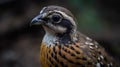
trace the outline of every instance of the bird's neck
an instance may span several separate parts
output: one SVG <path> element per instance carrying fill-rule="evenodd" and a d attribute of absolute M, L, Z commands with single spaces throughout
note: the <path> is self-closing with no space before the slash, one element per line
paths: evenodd
<path fill-rule="evenodd" d="M 76 38 L 76 34 L 75 33 L 71 34 L 66 34 L 68 33 L 64 34 L 55 34 L 48 32 L 47 31 L 43 39 L 44 44 L 45 42 L 48 46 L 53 45 L 55 45 L 55 43 L 64 44 L 66 44 L 74 42 L 74 41 Z"/>

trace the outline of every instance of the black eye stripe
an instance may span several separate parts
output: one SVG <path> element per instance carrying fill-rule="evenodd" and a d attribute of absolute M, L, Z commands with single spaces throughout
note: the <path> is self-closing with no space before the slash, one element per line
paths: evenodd
<path fill-rule="evenodd" d="M 66 19 L 62 19 L 59 23 L 53 25 L 55 25 L 58 26 L 56 25 L 61 26 L 67 28 L 66 34 L 67 33 L 71 32 L 71 31 L 73 27 L 73 24 L 71 23 L 72 22 Z"/>
<path fill-rule="evenodd" d="M 69 28 L 73 26 L 71 22 L 70 21 L 66 19 L 62 19 L 60 23 L 58 24 L 64 27 L 68 27 Z"/>

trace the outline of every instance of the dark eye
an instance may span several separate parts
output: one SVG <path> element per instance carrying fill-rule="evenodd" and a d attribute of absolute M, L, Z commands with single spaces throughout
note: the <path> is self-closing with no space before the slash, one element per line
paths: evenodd
<path fill-rule="evenodd" d="M 59 22 L 61 18 L 61 16 L 59 15 L 53 15 L 52 18 L 53 22 L 59 23 Z"/>

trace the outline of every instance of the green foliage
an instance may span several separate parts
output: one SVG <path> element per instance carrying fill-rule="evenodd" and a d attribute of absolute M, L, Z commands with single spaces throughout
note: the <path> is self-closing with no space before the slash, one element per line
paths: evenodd
<path fill-rule="evenodd" d="M 79 24 L 78 23 L 79 28 L 87 28 L 89 30 L 96 32 L 100 32 L 100 29 L 101 31 L 104 27 L 104 26 L 101 22 L 99 18 L 96 13 L 96 11 L 90 8 L 87 8 L 83 10 L 82 13 L 80 13 L 77 17 Z"/>
<path fill-rule="evenodd" d="M 100 17 L 98 17 L 98 13 L 97 12 L 93 7 L 92 4 L 96 1 L 94 0 L 70 0 L 70 3 L 76 8 L 78 8 L 79 12 L 76 13 L 77 19 L 77 20 L 79 23 L 78 24 L 78 28 L 82 30 L 85 29 L 83 30 L 88 30 L 92 32 L 99 32 L 103 30 L 104 30 L 105 25 L 104 25 L 100 19 Z M 83 9 L 80 9 L 81 8 Z"/>

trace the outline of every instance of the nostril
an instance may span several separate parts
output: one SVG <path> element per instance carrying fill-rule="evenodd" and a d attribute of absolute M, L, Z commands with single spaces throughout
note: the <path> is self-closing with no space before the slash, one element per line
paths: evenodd
<path fill-rule="evenodd" d="M 33 20 L 32 23 L 34 23 L 39 22 L 37 20 Z"/>
<path fill-rule="evenodd" d="M 36 24 L 37 20 L 32 20 L 30 24 L 31 27 L 33 25 Z"/>

